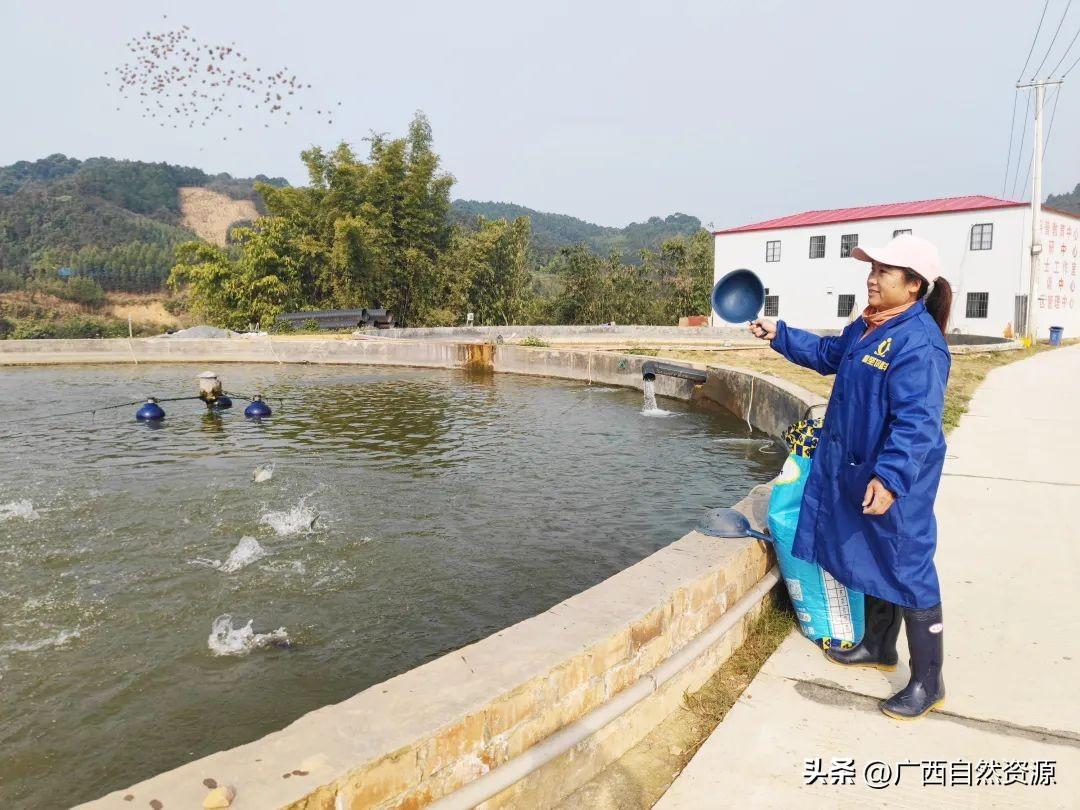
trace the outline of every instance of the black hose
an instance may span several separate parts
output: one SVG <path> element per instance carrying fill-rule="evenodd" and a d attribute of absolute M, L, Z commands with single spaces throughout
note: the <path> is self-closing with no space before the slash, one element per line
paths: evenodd
<path fill-rule="evenodd" d="M 5 420 L 5 424 L 18 424 L 27 423 L 43 419 L 60 418 L 90 414 L 92 422 L 97 412 L 144 404 L 151 398 L 143 398 L 139 400 L 94 408 L 88 411 L 84 409 L 76 411 L 33 415 L 28 417 Z M 161 403 L 194 400 L 202 400 L 201 396 L 186 396 L 182 397 L 162 398 L 153 398 L 155 402 Z M 254 401 L 254 398 L 228 392 L 222 392 L 226 396 L 250 402 Z M 283 399 L 262 397 L 266 401 L 274 401 L 278 402 L 279 410 L 283 410 Z M 16 434 L 0 435 L 0 438 L 13 438 Z"/>
<path fill-rule="evenodd" d="M 678 365 L 649 360 L 642 365 L 642 377 L 646 380 L 654 380 L 657 375 L 669 376 L 688 380 L 697 385 L 704 384 L 707 379 L 707 373 L 699 370 Z"/>
<path fill-rule="evenodd" d="M 84 415 L 89 412 L 92 423 L 97 412 L 144 404 L 151 398 L 144 398 L 140 400 L 95 408 L 88 410 L 84 409 L 77 411 L 59 413 L 39 414 L 19 419 L 6 420 L 6 424 L 18 424 L 27 423 L 43 419 L 59 418 Z M 201 399 L 196 396 L 187 396 L 185 397 L 163 398 L 153 398 L 155 402 L 171 402 Z M 11 433 L 7 434 L 0 434 L 0 440 L 5 439 L 18 438 L 18 434 Z"/>
<path fill-rule="evenodd" d="M 44 419 L 83 415 L 89 412 L 92 416 L 99 411 L 115 409 L 137 405 L 145 404 L 149 398 L 142 398 L 140 400 L 112 405 L 93 408 L 88 411 L 84 409 L 77 411 L 59 413 L 39 414 L 19 419 L 7 420 L 7 424 L 29 422 Z M 160 399 L 154 398 L 156 402 L 170 402 L 199 399 L 196 395 L 185 397 L 166 398 Z"/>

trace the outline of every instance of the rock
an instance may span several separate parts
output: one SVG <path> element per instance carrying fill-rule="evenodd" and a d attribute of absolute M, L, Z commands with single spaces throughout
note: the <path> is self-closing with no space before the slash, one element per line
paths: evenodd
<path fill-rule="evenodd" d="M 174 332 L 163 337 L 178 339 L 210 339 L 231 338 L 235 337 L 239 334 L 230 330 L 204 325 L 200 325 Z"/>
<path fill-rule="evenodd" d="M 228 808 L 231 804 L 236 794 L 235 790 L 230 786 L 219 786 L 209 792 L 203 801 L 203 808 L 209 810 L 212 808 Z"/>

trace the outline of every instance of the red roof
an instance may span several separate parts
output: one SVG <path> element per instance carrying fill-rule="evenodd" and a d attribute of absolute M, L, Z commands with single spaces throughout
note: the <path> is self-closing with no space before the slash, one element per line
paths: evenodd
<path fill-rule="evenodd" d="M 811 211 L 728 229 L 714 231 L 714 235 L 792 227 L 811 226 L 872 219 L 915 216 L 941 213 L 1017 207 L 1026 206 L 1026 203 L 979 195 L 848 208 Z"/>

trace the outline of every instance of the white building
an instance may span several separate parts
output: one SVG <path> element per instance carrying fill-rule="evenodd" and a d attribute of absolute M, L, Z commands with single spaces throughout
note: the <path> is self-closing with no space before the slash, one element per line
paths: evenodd
<path fill-rule="evenodd" d="M 904 230 L 932 241 L 939 249 L 942 261 L 941 273 L 952 285 L 954 300 L 949 332 L 997 337 L 1023 333 L 1030 271 L 1031 213 L 1029 204 L 982 196 L 971 196 L 915 202 L 808 212 L 715 232 L 715 281 L 737 267 L 752 269 L 767 287 L 764 316 L 783 319 L 794 326 L 810 329 L 841 329 L 848 323 L 852 307 L 857 315 L 865 306 L 868 265 L 848 256 L 855 245 L 878 246 Z M 1080 240 L 1080 216 L 1043 207 L 1040 222 L 1041 252 L 1037 280 L 1036 327 L 1040 338 L 1047 338 L 1051 326 L 1063 326 L 1066 336 L 1080 336 L 1080 310 L 1077 293 L 1077 269 Z M 713 325 L 722 325 L 713 313 Z"/>

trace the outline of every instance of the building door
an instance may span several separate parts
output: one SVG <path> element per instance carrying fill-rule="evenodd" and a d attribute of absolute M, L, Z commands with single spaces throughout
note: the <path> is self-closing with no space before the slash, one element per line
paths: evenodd
<path fill-rule="evenodd" d="M 1014 334 L 1021 336 L 1026 334 L 1027 330 L 1028 300 L 1028 295 L 1016 295 L 1014 301 Z"/>

